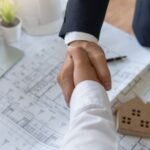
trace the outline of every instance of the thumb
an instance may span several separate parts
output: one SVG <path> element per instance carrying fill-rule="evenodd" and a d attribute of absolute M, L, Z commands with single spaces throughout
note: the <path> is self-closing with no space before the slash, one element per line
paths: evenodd
<path fill-rule="evenodd" d="M 78 48 L 72 47 L 69 49 L 69 52 L 72 57 L 74 64 L 75 67 L 78 65 L 90 65 L 90 63 L 87 52 L 82 48 L 76 47 Z M 81 67 L 83 66 L 79 66 Z"/>
<path fill-rule="evenodd" d="M 69 52 L 70 52 L 70 54 L 72 57 L 74 65 L 74 72 L 73 76 L 74 80 L 74 84 L 76 85 L 81 82 L 87 80 L 91 80 L 98 81 L 98 78 L 96 73 L 92 65 L 91 64 L 89 59 L 88 56 L 87 52 L 84 49 L 80 48 L 73 48 L 73 49 L 71 48 Z"/>

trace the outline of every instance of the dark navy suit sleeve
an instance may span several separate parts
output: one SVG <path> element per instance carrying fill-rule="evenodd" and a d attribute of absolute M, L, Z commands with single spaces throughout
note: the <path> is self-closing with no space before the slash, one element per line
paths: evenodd
<path fill-rule="evenodd" d="M 135 13 L 133 23 L 133 29 L 136 36 L 141 45 L 145 46 L 150 47 L 150 0 L 137 0 L 136 3 Z"/>
<path fill-rule="evenodd" d="M 110 0 L 69 0 L 67 6 L 64 20 L 60 33 L 59 32 L 60 37 L 64 37 L 66 33 L 75 31 L 88 33 L 93 35 L 97 38 L 99 38 L 100 31 L 103 23 L 106 11 L 109 1 Z"/>

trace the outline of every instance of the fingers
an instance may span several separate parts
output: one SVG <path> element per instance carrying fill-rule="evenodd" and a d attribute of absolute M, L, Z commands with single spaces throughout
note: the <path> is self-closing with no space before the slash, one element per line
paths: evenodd
<path fill-rule="evenodd" d="M 100 82 L 104 87 L 106 90 L 110 90 L 111 88 L 111 77 L 107 64 L 104 53 L 102 49 L 99 45 L 92 42 L 82 41 L 75 41 L 77 42 L 73 42 L 70 46 L 75 47 L 82 47 L 88 54 L 88 56 L 92 65 L 95 70 Z"/>
<path fill-rule="evenodd" d="M 72 57 L 74 65 L 74 72 L 73 77 L 74 75 L 74 84 L 76 85 L 83 81 L 88 80 L 98 81 L 99 83 L 97 75 L 92 65 L 91 64 L 89 59 L 88 56 L 87 52 L 82 48 L 71 48 L 70 47 L 69 52 Z"/>
<path fill-rule="evenodd" d="M 94 48 L 90 55 L 89 55 L 91 63 L 92 63 L 95 69 L 99 79 L 106 90 L 110 90 L 111 88 L 111 78 L 110 71 L 109 71 L 105 56 L 104 52 L 103 51 L 100 47 L 96 47 L 96 49 Z"/>
<path fill-rule="evenodd" d="M 65 61 L 58 75 L 58 81 L 61 87 L 67 104 L 71 103 L 70 102 L 70 99 L 75 86 L 79 83 L 86 80 L 91 80 L 99 82 L 103 85 L 106 90 L 110 90 L 111 88 L 111 77 L 107 64 L 103 50 L 97 44 L 88 42 L 83 42 L 83 44 L 82 46 L 82 42 L 80 42 L 68 48 L 68 53 L 65 59 Z M 78 45 L 79 43 L 79 47 Z"/>
<path fill-rule="evenodd" d="M 69 105 L 71 96 L 74 88 L 73 75 L 73 62 L 70 56 L 69 57 L 68 53 L 65 59 L 64 63 L 59 73 L 58 74 L 57 79 L 60 86 L 63 92 L 63 94 L 65 98 L 66 103 Z"/>
<path fill-rule="evenodd" d="M 75 48 L 71 47 L 70 49 L 69 47 L 69 51 L 68 49 L 70 56 L 72 56 L 73 61 L 74 65 L 74 67 L 78 65 L 82 65 L 87 63 L 89 66 L 90 63 L 87 52 L 82 48 L 79 47 Z"/>

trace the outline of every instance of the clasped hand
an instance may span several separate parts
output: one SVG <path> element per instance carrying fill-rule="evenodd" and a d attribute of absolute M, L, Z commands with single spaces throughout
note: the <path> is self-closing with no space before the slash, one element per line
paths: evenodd
<path fill-rule="evenodd" d="M 91 80 L 96 81 L 103 85 L 106 90 L 110 90 L 111 88 L 111 78 L 110 74 L 105 57 L 105 55 L 101 47 L 97 44 L 91 42 L 83 41 L 75 41 L 68 46 L 68 48 L 66 56 L 64 63 L 59 72 L 57 77 L 59 85 L 61 86 L 63 93 L 64 96 L 67 104 L 69 105 L 71 96 L 73 91 L 77 84 L 78 84 L 83 81 L 87 80 Z"/>

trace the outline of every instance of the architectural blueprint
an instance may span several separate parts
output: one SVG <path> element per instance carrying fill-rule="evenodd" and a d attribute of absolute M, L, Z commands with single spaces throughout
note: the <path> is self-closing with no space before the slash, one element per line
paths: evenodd
<path fill-rule="evenodd" d="M 63 59 L 65 55 L 66 47 L 63 41 L 55 35 L 43 37 L 35 37 L 29 36 L 23 33 L 21 40 L 13 45 L 14 46 L 21 49 L 25 52 L 25 57 L 12 69 L 2 78 L 0 80 L 0 150 L 58 150 L 61 144 L 63 137 L 67 130 L 69 119 L 69 109 L 66 107 L 63 96 L 56 80 L 56 75 L 63 62 Z M 123 55 L 127 55 L 127 59 L 117 62 L 109 63 L 109 67 L 111 72 L 113 85 L 112 90 L 108 92 L 109 97 L 111 102 L 113 111 L 124 102 L 134 95 L 138 94 L 146 101 L 150 100 L 150 87 L 147 81 L 150 76 L 149 66 L 150 62 L 150 50 L 140 47 L 134 38 L 114 28 L 107 24 L 105 24 L 102 30 L 100 42 L 105 51 L 107 57 Z M 122 135 L 118 135 L 118 143 L 121 150 L 150 150 L 150 139 L 144 139 Z"/>

